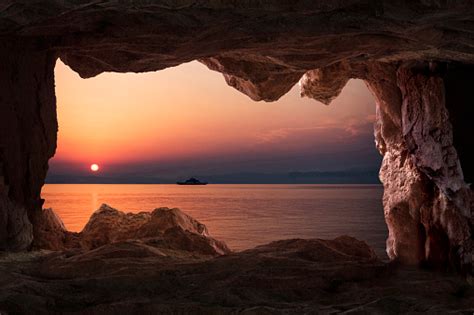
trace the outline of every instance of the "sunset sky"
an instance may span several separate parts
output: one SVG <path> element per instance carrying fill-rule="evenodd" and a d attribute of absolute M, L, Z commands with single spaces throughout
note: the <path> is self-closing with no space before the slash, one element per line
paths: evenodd
<path fill-rule="evenodd" d="M 129 74 L 105 73 L 90 79 L 82 79 L 59 60 L 56 67 L 56 88 L 59 124 L 58 147 L 55 157 L 50 161 L 50 176 L 61 175 L 74 177 L 91 174 L 90 165 L 96 163 L 101 167 L 96 176 L 147 176 L 173 178 L 186 177 L 198 174 L 224 174 L 250 172 L 271 173 L 298 171 L 329 171 L 353 169 L 378 169 L 380 158 L 374 147 L 373 125 L 375 109 L 372 97 L 362 81 L 351 80 L 341 94 L 329 107 L 310 99 L 299 97 L 298 85 L 276 103 L 255 102 L 226 84 L 221 74 L 209 70 L 197 61 L 157 72 L 141 74 Z"/>

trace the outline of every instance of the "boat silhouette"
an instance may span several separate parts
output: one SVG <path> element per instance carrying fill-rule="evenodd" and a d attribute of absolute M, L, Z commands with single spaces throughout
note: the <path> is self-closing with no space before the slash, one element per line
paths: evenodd
<path fill-rule="evenodd" d="M 202 182 L 195 178 L 191 178 L 183 182 L 182 181 L 178 181 L 177 184 L 180 185 L 205 185 L 209 184 L 206 182 Z"/>

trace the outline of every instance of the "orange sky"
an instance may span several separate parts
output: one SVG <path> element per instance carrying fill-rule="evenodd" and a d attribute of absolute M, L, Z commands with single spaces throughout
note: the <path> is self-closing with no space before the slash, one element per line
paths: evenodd
<path fill-rule="evenodd" d="M 299 152 L 323 153 L 340 152 L 341 158 L 351 149 L 357 149 L 359 137 L 372 133 L 371 123 L 375 110 L 372 98 L 362 81 L 351 80 L 341 95 L 329 107 L 308 98 L 301 99 L 297 85 L 277 103 L 253 102 L 246 96 L 227 86 L 221 74 L 209 70 L 197 61 L 153 73 L 131 74 L 104 73 L 94 78 L 82 79 L 59 60 L 56 67 L 56 89 L 58 108 L 59 131 L 57 152 L 51 163 L 51 170 L 68 169 L 63 165 L 74 165 L 87 169 L 91 163 L 98 163 L 102 170 L 107 170 L 107 165 L 153 163 L 160 165 L 174 164 L 197 156 L 205 158 L 231 161 L 237 156 L 242 160 L 254 160 L 293 156 Z M 305 168 L 321 168 L 317 165 L 306 160 Z M 373 140 L 365 141 L 369 147 L 373 146 Z M 289 169 L 296 169 L 297 165 L 287 164 Z"/>

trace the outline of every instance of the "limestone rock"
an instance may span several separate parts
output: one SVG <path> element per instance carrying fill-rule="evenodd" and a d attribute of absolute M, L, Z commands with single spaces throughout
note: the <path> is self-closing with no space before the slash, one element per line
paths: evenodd
<path fill-rule="evenodd" d="M 347 62 L 342 62 L 330 66 L 308 71 L 304 75 L 299 81 L 300 89 L 300 95 L 303 97 L 309 97 L 328 105 L 339 95 L 349 79 L 355 76 L 352 72 L 351 68 Z"/>
<path fill-rule="evenodd" d="M 363 78 L 376 99 L 377 115 L 375 126 L 375 136 L 377 148 L 384 157 L 380 171 L 380 178 L 384 186 L 384 194 L 383 198 L 385 217 L 389 231 L 387 242 L 387 253 L 390 258 L 409 264 L 426 264 L 441 269 L 456 268 L 472 274 L 472 230 L 473 192 L 464 179 L 462 165 L 454 143 L 453 128 L 449 116 L 446 89 L 446 79 L 452 71 L 459 72 L 459 65 L 448 65 L 441 63 L 410 62 L 397 65 L 377 62 L 347 65 L 342 63 L 307 73 L 301 82 L 302 94 L 323 101 L 329 101 L 340 93 L 343 83 L 350 78 Z M 459 101 L 458 106 L 470 106 L 465 102 Z M 336 73 L 328 79 L 324 79 L 331 71 Z M 467 92 L 466 100 L 470 100 Z"/>
<path fill-rule="evenodd" d="M 165 208 L 158 208 L 152 211 L 148 222 L 141 226 L 137 235 L 140 237 L 154 236 L 158 232 L 164 232 L 170 229 L 177 227 L 183 230 L 196 234 L 204 236 L 209 236 L 207 227 L 188 215 L 184 213 L 179 209 L 175 208 L 172 209 L 164 207 Z"/>
<path fill-rule="evenodd" d="M 144 212 L 136 214 L 122 212 L 111 207 L 105 204 L 103 204 L 98 210 L 94 212 L 86 225 L 81 232 L 81 242 L 84 247 L 92 249 L 110 243 L 129 239 L 137 238 L 136 231 L 150 219 L 150 213 Z"/>
<path fill-rule="evenodd" d="M 81 232 L 80 241 L 82 247 L 86 249 L 94 249 L 107 244 L 130 240 L 142 240 L 146 243 L 156 247 L 171 249 L 184 250 L 209 255 L 221 255 L 230 253 L 229 248 L 225 244 L 210 237 L 206 227 L 199 222 L 178 209 L 160 208 L 156 209 L 152 212 L 142 212 L 135 214 L 122 212 L 103 204 L 91 217 L 89 221 Z"/>
<path fill-rule="evenodd" d="M 304 71 L 295 71 L 279 65 L 273 64 L 272 58 L 264 58 L 257 56 L 240 55 L 240 56 L 235 55 L 227 57 L 221 56 L 212 58 L 200 59 L 200 62 L 205 64 L 209 69 L 223 73 L 226 83 L 230 86 L 245 94 L 255 101 L 275 101 L 288 92 L 298 81 L 304 73 Z"/>
<path fill-rule="evenodd" d="M 67 232 L 65 227 L 62 221 L 52 209 L 48 208 L 37 212 L 33 222 L 35 226 L 34 243 L 34 247 L 43 249 L 58 250 L 64 249 L 64 246 Z"/>

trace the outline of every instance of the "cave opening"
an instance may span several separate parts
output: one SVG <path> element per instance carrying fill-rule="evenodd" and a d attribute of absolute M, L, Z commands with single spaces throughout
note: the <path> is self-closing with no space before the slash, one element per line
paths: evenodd
<path fill-rule="evenodd" d="M 474 7 L 470 1 L 187 1 L 67 1 L 6 1 L 0 8 L 0 274 L 0 313 L 117 313 L 221 313 L 408 312 L 424 310 L 452 313 L 473 310 L 474 204 L 472 153 L 473 113 Z M 158 176 L 132 181 L 184 180 L 191 176 L 210 182 L 220 182 L 212 174 L 230 175 L 203 168 L 195 171 L 198 156 L 214 170 L 228 158 L 244 157 L 231 163 L 249 171 L 246 157 L 249 152 L 266 160 L 252 159 L 251 165 L 272 164 L 265 173 L 247 172 L 260 180 L 290 162 L 297 166 L 285 172 L 287 180 L 311 181 L 312 165 L 345 165 L 363 158 L 355 151 L 341 150 L 327 158 L 304 151 L 303 160 L 289 154 L 337 137 L 347 149 L 349 136 L 362 131 L 342 117 L 336 116 L 322 128 L 334 127 L 325 134 L 311 123 L 317 110 L 330 112 L 345 108 L 337 104 L 283 107 L 276 103 L 235 104 L 217 99 L 215 108 L 229 108 L 227 116 L 217 115 L 204 100 L 230 88 L 202 88 L 211 81 L 199 76 L 182 77 L 174 93 L 170 93 L 168 82 L 141 89 L 130 107 L 131 84 L 140 82 L 141 75 L 110 86 L 106 96 L 116 96 L 114 103 L 93 95 L 92 89 L 106 90 L 95 81 L 83 80 L 71 85 L 72 101 L 90 101 L 67 105 L 55 83 L 55 67 L 58 57 L 83 78 L 104 78 L 108 73 L 155 72 L 196 60 L 223 75 L 226 83 L 255 101 L 271 101 L 299 94 L 293 87 L 300 79 L 301 94 L 325 104 L 338 101 L 342 89 L 365 82 L 375 100 L 375 117 L 368 122 L 365 115 L 354 120 L 374 126 L 360 144 L 372 148 L 372 141 L 382 157 L 377 199 L 368 187 L 353 192 L 346 187 L 309 189 L 303 182 L 290 192 L 281 184 L 249 189 L 237 183 L 239 196 L 217 185 L 173 188 L 159 197 L 151 184 L 142 184 L 140 192 L 109 182 L 142 172 Z M 335 226 L 329 216 L 344 222 L 350 233 L 369 227 L 388 228 L 383 234 L 390 263 L 379 260 L 365 242 L 345 236 L 330 240 L 288 239 L 232 253 L 220 239 L 231 228 L 209 218 L 226 219 L 224 215 L 245 217 L 245 228 L 257 227 L 238 234 L 261 241 L 292 237 L 334 237 L 320 234 L 303 235 L 303 230 L 320 233 Z M 111 203 L 120 210 L 133 212 L 133 207 L 150 210 L 158 205 L 179 206 L 200 221 L 176 209 L 162 208 L 145 213 L 125 213 L 102 205 L 85 232 L 68 232 L 52 208 L 61 211 L 67 207 L 55 207 L 51 202 L 67 199 L 69 204 L 93 211 L 105 197 L 132 203 Z M 75 170 L 74 178 L 107 181 L 94 187 L 117 186 L 126 189 L 111 191 L 89 189 L 87 202 L 81 207 L 81 195 L 53 189 L 61 185 L 51 183 L 72 178 L 62 170 Z M 314 208 L 315 201 L 324 209 L 338 209 L 314 220 L 297 216 L 290 210 Z M 141 99 L 149 95 L 171 96 L 171 103 L 151 98 L 150 105 L 156 112 L 148 111 Z M 384 206 L 375 210 L 381 223 L 371 222 L 367 200 L 380 203 Z M 198 88 L 187 108 L 176 101 L 194 88 Z M 147 162 L 158 161 L 163 170 L 182 169 L 166 177 Z M 176 198 L 209 212 L 205 217 L 184 203 L 175 204 Z M 426 267 L 443 271 L 436 273 L 406 265 Z M 160 72 L 171 74 L 187 65 Z M 88 90 L 80 90 L 78 85 L 92 83 Z M 240 203 L 235 211 L 224 207 Z M 353 215 L 353 205 L 362 210 Z M 66 136 L 71 129 L 78 137 Z M 228 155 L 211 156 L 224 150 Z M 294 226 L 301 234 L 291 235 Z M 214 192 L 203 198 L 205 190 Z M 279 119 L 289 124 L 274 124 Z M 272 200 L 281 203 L 277 210 Z"/>
<path fill-rule="evenodd" d="M 328 106 L 307 98 L 300 98 L 298 84 L 277 102 L 256 102 L 228 87 L 220 75 L 195 62 L 157 72 L 138 74 L 124 74 L 108 73 L 84 80 L 58 60 L 55 75 L 59 128 L 56 156 L 49 161 L 50 167 L 42 195 L 45 200 L 44 208 L 53 208 L 71 232 L 80 232 L 92 214 L 103 202 L 124 211 L 148 211 L 160 206 L 178 207 L 207 225 L 215 237 L 224 241 L 234 250 L 243 250 L 282 238 L 332 238 L 346 234 L 365 240 L 384 258 L 387 233 L 381 201 L 383 190 L 378 179 L 381 157 L 374 146 L 373 125 L 375 118 L 374 98 L 362 80 L 350 80 L 340 95 Z M 213 184 L 204 188 L 185 191 L 172 183 L 194 175 Z M 89 166 L 97 162 L 100 170 L 91 174 Z M 351 219 L 340 221 L 341 216 Z"/>

